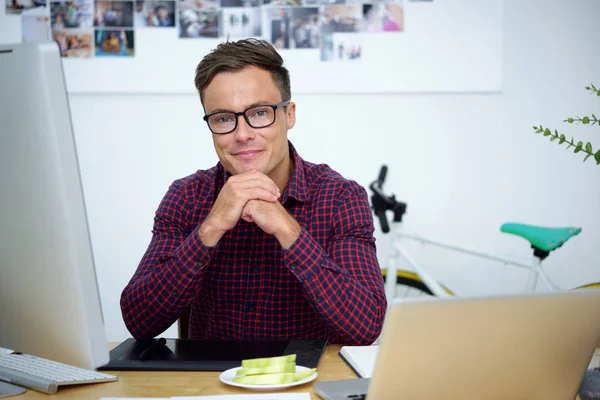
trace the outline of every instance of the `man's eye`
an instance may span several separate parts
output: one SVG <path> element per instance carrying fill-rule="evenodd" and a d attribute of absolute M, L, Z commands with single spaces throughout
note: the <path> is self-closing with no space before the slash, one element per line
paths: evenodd
<path fill-rule="evenodd" d="M 254 111 L 252 116 L 255 117 L 264 117 L 268 114 L 268 110 L 264 109 L 259 109 Z"/>
<path fill-rule="evenodd" d="M 222 117 L 218 117 L 216 120 L 217 123 L 227 123 L 231 121 L 231 118 L 228 116 L 220 116 Z"/>

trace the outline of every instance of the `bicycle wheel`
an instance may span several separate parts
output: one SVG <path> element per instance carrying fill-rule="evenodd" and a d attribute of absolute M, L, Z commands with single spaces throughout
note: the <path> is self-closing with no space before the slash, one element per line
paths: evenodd
<path fill-rule="evenodd" d="M 398 269 L 396 281 L 397 283 L 396 296 L 401 298 L 406 297 L 433 296 L 433 292 L 427 286 L 416 273 Z M 385 282 L 387 279 L 387 270 L 382 268 L 382 272 Z M 444 287 L 447 292 L 451 293 L 448 289 Z"/>
<path fill-rule="evenodd" d="M 591 289 L 596 289 L 600 288 L 600 282 L 594 282 L 596 283 L 592 283 L 580 286 L 573 288 L 573 290 L 580 289 L 588 289 L 593 288 Z"/>

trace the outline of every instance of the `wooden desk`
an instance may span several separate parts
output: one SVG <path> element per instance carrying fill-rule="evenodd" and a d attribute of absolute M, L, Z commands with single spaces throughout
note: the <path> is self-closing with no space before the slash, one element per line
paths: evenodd
<path fill-rule="evenodd" d="M 59 388 L 57 394 L 52 396 L 31 390 L 20 396 L 14 397 L 15 400 L 43 399 L 48 400 L 74 399 L 83 400 L 97 400 L 103 397 L 160 397 L 213 395 L 258 393 L 224 384 L 218 379 L 220 372 L 187 372 L 183 371 L 169 372 L 129 371 L 101 371 L 120 377 L 117 382 L 100 383 Z M 340 345 L 328 345 L 321 358 L 317 370 L 318 376 L 316 380 L 309 383 L 283 390 L 286 392 L 310 392 L 312 400 L 320 400 L 318 396 L 314 394 L 312 386 L 314 382 L 341 379 L 349 379 L 356 378 L 355 374 L 339 356 Z"/>

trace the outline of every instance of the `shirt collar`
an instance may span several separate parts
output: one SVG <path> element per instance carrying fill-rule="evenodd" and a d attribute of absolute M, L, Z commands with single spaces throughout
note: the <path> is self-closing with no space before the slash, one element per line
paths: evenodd
<path fill-rule="evenodd" d="M 300 157 L 292 143 L 288 140 L 289 148 L 289 152 L 293 166 L 291 174 L 287 184 L 284 189 L 281 199 L 282 204 L 286 202 L 288 198 L 291 197 L 298 201 L 303 202 L 308 201 L 308 193 L 305 168 L 305 161 Z M 231 175 L 231 174 L 225 170 L 219 161 L 218 166 L 222 171 L 223 185 Z"/>
<path fill-rule="evenodd" d="M 308 200 L 308 194 L 306 177 L 305 164 L 304 160 L 300 157 L 292 143 L 288 141 L 290 154 L 294 166 L 286 187 L 282 196 L 282 203 L 286 202 L 288 197 L 292 197 L 298 201 L 303 202 Z"/>

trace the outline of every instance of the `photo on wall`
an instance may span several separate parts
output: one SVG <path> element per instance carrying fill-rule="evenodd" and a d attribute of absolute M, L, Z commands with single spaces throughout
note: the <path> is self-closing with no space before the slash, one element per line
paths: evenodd
<path fill-rule="evenodd" d="M 71 58 L 91 58 L 93 47 L 93 41 L 92 37 L 93 33 L 91 30 L 64 29 L 62 30 L 54 30 L 52 33 L 53 40 L 57 43 L 62 57 Z"/>
<path fill-rule="evenodd" d="M 5 8 L 6 14 L 20 14 L 24 11 L 39 7 L 46 7 L 47 3 L 46 0 L 5 0 Z"/>
<path fill-rule="evenodd" d="M 333 33 L 321 33 L 319 40 L 320 52 L 320 61 L 334 61 L 334 48 Z"/>
<path fill-rule="evenodd" d="M 143 27 L 175 27 L 175 0 L 158 1 L 138 0 L 135 2 L 134 25 L 136 28 Z"/>
<path fill-rule="evenodd" d="M 132 29 L 95 29 L 95 56 L 131 57 L 135 55 L 134 30 Z"/>
<path fill-rule="evenodd" d="M 276 49 L 290 49 L 290 35 L 291 25 L 290 16 L 292 9 L 290 8 L 264 8 L 267 27 L 269 31 L 269 36 L 264 39 L 268 40 Z"/>
<path fill-rule="evenodd" d="M 214 38 L 218 37 L 219 29 L 219 11 L 205 11 L 188 9 L 179 11 L 179 38 Z"/>
<path fill-rule="evenodd" d="M 363 18 L 363 8 L 361 4 L 334 4 L 334 5 L 320 6 L 321 20 L 321 30 L 323 33 L 346 32 L 360 32 Z"/>
<path fill-rule="evenodd" d="M 217 0 L 179 0 L 179 6 L 178 4 L 179 11 L 191 9 L 194 10 L 213 11 L 218 9 L 218 4 Z"/>
<path fill-rule="evenodd" d="M 336 61 L 340 62 L 361 60 L 362 55 L 363 39 L 362 35 L 360 35 L 349 33 L 332 33 L 333 41 L 333 59 L 330 61 Z"/>
<path fill-rule="evenodd" d="M 319 20 L 319 9 L 316 7 L 300 7 L 292 9 L 292 19 L 290 47 L 294 49 L 315 49 L 319 48 L 320 25 Z"/>
<path fill-rule="evenodd" d="M 261 35 L 262 25 L 260 8 L 255 7 L 253 8 L 223 8 L 221 12 L 221 27 L 220 36 L 227 38 L 240 38 L 257 37 Z"/>
<path fill-rule="evenodd" d="M 244 7 L 242 8 L 258 7 L 260 4 L 259 0 L 220 0 L 220 7 L 224 8 L 235 7 Z"/>
<path fill-rule="evenodd" d="M 268 7 L 299 7 L 303 5 L 303 4 L 302 0 L 263 0 L 261 5 Z"/>
<path fill-rule="evenodd" d="M 95 10 L 94 27 L 129 28 L 133 27 L 133 1 L 96 1 L 95 6 Z"/>
<path fill-rule="evenodd" d="M 22 15 L 21 20 L 21 35 L 24 42 L 49 41 L 53 40 L 50 26 L 50 16 L 26 15 Z"/>
<path fill-rule="evenodd" d="M 50 3 L 50 16 L 52 29 L 77 28 L 84 29 L 93 27 L 93 2 L 90 0 L 76 0 L 74 1 L 54 1 Z"/>
<path fill-rule="evenodd" d="M 379 4 L 363 4 L 363 21 L 362 32 L 404 32 L 404 8 L 399 4 L 388 3 L 386 4 L 381 3 Z"/>

